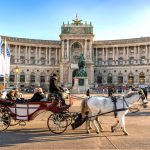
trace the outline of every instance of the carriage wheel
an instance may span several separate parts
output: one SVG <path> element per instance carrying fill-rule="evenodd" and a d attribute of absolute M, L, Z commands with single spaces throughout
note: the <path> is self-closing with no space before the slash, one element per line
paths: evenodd
<path fill-rule="evenodd" d="M 66 114 L 66 118 L 68 123 L 68 126 L 70 126 L 72 122 L 73 119 L 72 118 L 71 114 Z"/>
<path fill-rule="evenodd" d="M 7 129 L 10 125 L 10 119 L 11 121 L 10 116 L 7 112 L 0 111 L 0 131 L 3 131 Z"/>
<path fill-rule="evenodd" d="M 66 130 L 68 126 L 67 118 L 61 114 L 51 114 L 47 121 L 47 125 L 49 129 L 52 133 L 59 134 L 63 133 L 65 130 L 66 132 Z"/>

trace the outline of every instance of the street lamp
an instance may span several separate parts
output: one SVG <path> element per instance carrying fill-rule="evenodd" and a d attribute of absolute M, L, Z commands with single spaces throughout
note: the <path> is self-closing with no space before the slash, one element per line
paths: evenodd
<path fill-rule="evenodd" d="M 18 88 L 18 76 L 19 70 L 20 70 L 18 66 L 15 67 L 16 77 L 16 88 Z"/>

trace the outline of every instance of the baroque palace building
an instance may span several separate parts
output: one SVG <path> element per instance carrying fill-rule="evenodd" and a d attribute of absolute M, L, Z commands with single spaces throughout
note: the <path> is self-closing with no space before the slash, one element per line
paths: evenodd
<path fill-rule="evenodd" d="M 7 86 L 13 86 L 17 84 L 21 87 L 35 86 L 33 87 L 39 86 L 43 87 L 48 88 L 49 81 L 51 74 L 56 73 L 59 77 L 60 83 L 67 86 L 73 86 L 73 79 L 78 68 L 78 65 L 77 65 L 80 54 L 83 53 L 86 60 L 86 72 L 87 70 L 89 84 L 92 85 L 95 83 L 106 86 L 111 85 L 134 85 L 145 84 L 150 85 L 150 37 L 145 37 L 129 39 L 94 41 L 93 26 L 91 23 L 83 22 L 76 17 L 71 24 L 67 23 L 68 24 L 63 23 L 61 27 L 60 41 L 50 40 L 42 40 L 30 39 L 11 37 L 2 36 L 2 39 L 7 41 L 11 50 L 11 58 L 10 75 L 7 79 Z M 16 66 L 20 68 L 18 73 L 15 72 Z"/>

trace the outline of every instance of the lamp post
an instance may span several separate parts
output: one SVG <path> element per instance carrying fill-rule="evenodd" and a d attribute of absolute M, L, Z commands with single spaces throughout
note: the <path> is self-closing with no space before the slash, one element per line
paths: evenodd
<path fill-rule="evenodd" d="M 16 77 L 16 88 L 18 88 L 18 79 L 19 67 L 17 66 L 15 67 Z"/>

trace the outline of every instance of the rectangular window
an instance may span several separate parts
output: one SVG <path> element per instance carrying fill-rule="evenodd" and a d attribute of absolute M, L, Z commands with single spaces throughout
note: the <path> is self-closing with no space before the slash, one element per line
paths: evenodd
<path fill-rule="evenodd" d="M 9 80 L 10 82 L 14 82 L 15 80 L 15 75 L 10 75 Z"/>
<path fill-rule="evenodd" d="M 20 75 L 20 82 L 25 82 L 25 75 Z"/>
<path fill-rule="evenodd" d="M 40 82 L 45 82 L 45 76 L 40 76 Z"/>

